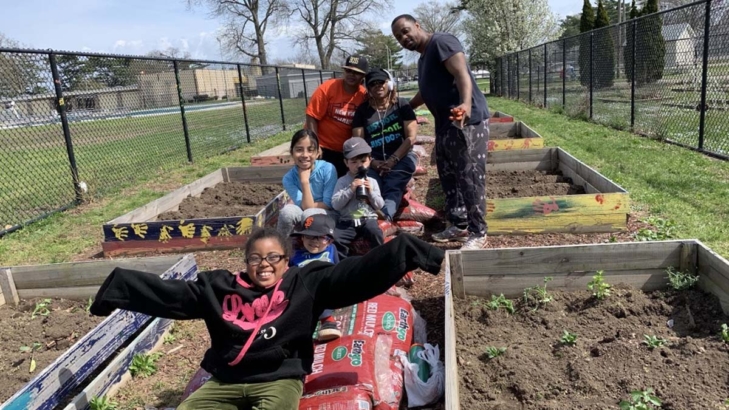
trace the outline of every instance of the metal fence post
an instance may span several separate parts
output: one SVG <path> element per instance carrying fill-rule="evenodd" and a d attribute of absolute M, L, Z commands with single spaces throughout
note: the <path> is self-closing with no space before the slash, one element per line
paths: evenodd
<path fill-rule="evenodd" d="M 549 60 L 548 61 L 547 54 L 547 43 L 544 43 L 544 108 L 547 108 L 547 64 Z"/>
<path fill-rule="evenodd" d="M 305 101 L 305 105 L 309 106 L 308 105 L 308 95 L 307 86 L 306 73 L 304 69 L 302 69 L 301 72 L 302 72 L 303 88 Z"/>
<path fill-rule="evenodd" d="M 173 67 L 174 69 L 179 103 L 182 121 L 184 136 L 185 140 L 188 159 L 189 162 L 193 162 L 193 158 L 192 154 L 188 128 L 185 111 L 184 101 L 181 89 L 181 84 L 180 80 L 179 69 L 177 60 L 173 60 Z"/>
<path fill-rule="evenodd" d="M 320 82 L 320 84 L 323 84 L 324 80 L 323 79 L 323 71 L 321 70 L 319 70 Z"/>
<path fill-rule="evenodd" d="M 279 72 L 279 67 L 277 66 L 276 65 L 275 70 L 276 78 L 278 94 L 282 123 L 283 131 L 286 131 L 286 125 L 284 108 L 282 95 L 281 88 L 281 84 Z"/>
<path fill-rule="evenodd" d="M 563 39 L 562 68 L 562 105 L 564 110 L 566 107 L 566 79 L 567 75 L 566 56 L 566 39 Z"/>
<path fill-rule="evenodd" d="M 520 101 L 520 69 L 519 58 L 519 54 L 517 51 L 516 56 L 516 99 Z"/>
<path fill-rule="evenodd" d="M 242 72 L 240 64 L 237 64 L 238 75 L 239 81 L 239 90 L 241 98 L 246 134 L 247 142 L 249 143 L 251 142 L 249 125 L 248 120 L 247 114 L 247 110 L 244 93 Z"/>
<path fill-rule="evenodd" d="M 711 0 L 706 0 L 705 7 L 705 19 L 702 64 L 702 76 L 700 110 L 699 137 L 698 144 L 698 149 L 703 151 L 705 138 L 705 126 L 707 106 L 707 100 L 708 64 L 710 32 L 711 16 Z"/>
<path fill-rule="evenodd" d="M 589 118 L 592 119 L 593 117 L 593 93 L 594 85 L 593 87 L 594 75 L 593 76 L 594 68 L 593 57 L 594 33 L 590 30 L 590 49 L 589 56 L 590 62 L 589 69 L 590 67 L 589 84 L 590 84 L 589 91 Z"/>
<path fill-rule="evenodd" d="M 511 78 L 511 56 L 507 56 L 507 98 L 511 98 L 512 79 Z"/>
<path fill-rule="evenodd" d="M 76 160 L 69 126 L 67 117 L 65 101 L 63 95 L 60 77 L 55 54 L 49 53 L 49 59 L 56 96 L 56 107 L 61 120 L 62 129 L 64 137 L 74 188 L 76 202 L 79 203 L 82 201 L 83 192 L 80 187 L 78 169 Z"/>
<path fill-rule="evenodd" d="M 532 102 L 532 48 L 528 49 L 528 55 L 529 75 L 528 83 L 529 85 L 528 94 L 528 98 L 530 105 Z"/>
<path fill-rule="evenodd" d="M 632 54 L 631 63 L 631 117 L 630 121 L 631 125 L 631 129 L 634 128 L 635 122 L 635 97 L 636 75 L 636 54 L 637 32 L 637 20 L 633 19 L 631 29 L 632 33 L 631 56 Z"/>

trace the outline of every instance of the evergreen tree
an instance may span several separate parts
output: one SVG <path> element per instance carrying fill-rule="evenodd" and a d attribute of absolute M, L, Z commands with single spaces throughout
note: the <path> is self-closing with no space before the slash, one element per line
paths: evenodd
<path fill-rule="evenodd" d="M 662 78 L 665 64 L 665 41 L 662 35 L 662 18 L 658 15 L 653 15 L 639 20 L 637 28 L 636 51 L 636 84 L 640 85 L 654 83 Z M 659 12 L 658 0 L 647 0 L 640 14 L 646 16 Z"/>
<path fill-rule="evenodd" d="M 580 36 L 579 57 L 579 63 L 580 81 L 583 86 L 589 86 L 590 80 L 590 36 L 589 32 L 594 28 L 595 22 L 595 18 L 594 11 L 589 0 L 584 0 L 582 12 L 580 20 L 580 33 L 584 33 Z"/>
<path fill-rule="evenodd" d="M 594 48 L 593 55 L 594 60 L 593 64 L 595 71 L 593 77 L 593 88 L 598 89 L 613 86 L 615 66 L 615 50 L 613 36 L 612 37 L 613 30 L 606 29 L 594 31 L 593 44 Z M 599 29 L 604 27 L 608 27 L 610 23 L 607 12 L 602 0 L 598 0 L 597 16 L 595 22 L 595 29 Z"/>

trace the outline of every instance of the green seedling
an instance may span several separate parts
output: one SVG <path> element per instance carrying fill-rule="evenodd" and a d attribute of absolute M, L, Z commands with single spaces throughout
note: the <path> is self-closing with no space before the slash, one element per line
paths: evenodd
<path fill-rule="evenodd" d="M 118 403 L 113 401 L 105 396 L 95 397 L 90 400 L 89 405 L 91 410 L 117 410 Z"/>
<path fill-rule="evenodd" d="M 726 324 L 722 324 L 721 327 L 721 331 L 720 335 L 722 340 L 726 343 L 729 343 L 729 326 Z"/>
<path fill-rule="evenodd" d="M 486 348 L 486 354 L 489 359 L 493 359 L 497 357 L 502 355 L 508 349 L 505 347 L 496 347 L 490 346 Z"/>
<path fill-rule="evenodd" d="M 547 292 L 547 283 L 554 279 L 551 277 L 545 277 L 543 281 L 544 285 L 542 286 L 537 285 L 533 287 L 525 288 L 523 294 L 524 298 L 524 302 L 527 307 L 534 304 L 533 310 L 537 310 L 541 304 L 546 304 L 552 301 L 553 297 Z"/>
<path fill-rule="evenodd" d="M 699 279 L 699 275 L 694 275 L 689 272 L 681 271 L 677 270 L 672 267 L 666 268 L 666 272 L 669 278 L 669 284 L 674 290 L 680 291 L 687 290 L 693 288 Z"/>
<path fill-rule="evenodd" d="M 654 226 L 655 230 L 644 228 L 639 229 L 634 235 L 637 240 L 642 241 L 653 241 L 670 239 L 674 237 L 675 225 L 672 221 L 663 219 L 658 217 L 649 217 L 642 221 Z"/>
<path fill-rule="evenodd" d="M 50 314 L 50 311 L 49 307 L 52 301 L 51 299 L 43 299 L 43 300 L 37 303 L 36 304 L 33 311 L 31 315 L 31 319 L 33 319 L 37 316 L 46 316 Z"/>
<path fill-rule="evenodd" d="M 514 309 L 513 302 L 505 297 L 502 293 L 498 297 L 494 295 L 491 296 L 491 301 L 485 303 L 486 308 L 490 310 L 498 310 L 499 308 L 503 308 L 510 314 L 514 314 Z"/>
<path fill-rule="evenodd" d="M 648 410 L 661 408 L 662 402 L 654 393 L 653 389 L 649 388 L 643 391 L 632 391 L 630 401 L 623 400 L 619 404 L 621 410 Z"/>
<path fill-rule="evenodd" d="M 146 354 L 139 353 L 134 355 L 132 362 L 129 368 L 130 373 L 134 377 L 146 378 L 156 373 L 157 369 L 156 364 L 161 355 L 160 353 Z"/>
<path fill-rule="evenodd" d="M 561 339 L 560 337 L 560 342 L 564 345 L 574 346 L 576 343 L 577 338 L 577 334 L 564 330 Z"/>
<path fill-rule="evenodd" d="M 87 306 L 86 304 L 85 310 L 86 312 L 90 312 L 90 309 L 94 301 L 92 297 L 89 297 L 88 301 L 87 302 Z"/>
<path fill-rule="evenodd" d="M 175 342 L 176 340 L 175 334 L 169 333 L 166 335 L 165 335 L 163 343 L 166 344 L 171 344 Z"/>
<path fill-rule="evenodd" d="M 644 335 L 644 339 L 645 339 L 642 343 L 647 345 L 649 349 L 653 349 L 659 347 L 661 347 L 667 343 L 667 341 L 666 340 L 653 335 L 652 336 L 646 335 Z"/>
<path fill-rule="evenodd" d="M 34 342 L 31 346 L 21 346 L 19 350 L 22 352 L 29 353 L 31 354 L 31 358 L 29 368 L 29 373 L 33 373 L 36 368 L 36 362 L 34 358 L 34 353 L 42 348 L 42 344 L 38 342 Z"/>
<path fill-rule="evenodd" d="M 610 291 L 611 285 L 605 282 L 603 275 L 604 271 L 601 270 L 596 272 L 592 279 L 587 286 L 590 291 L 592 291 L 592 295 L 596 297 L 598 300 L 602 300 L 610 295 Z"/>

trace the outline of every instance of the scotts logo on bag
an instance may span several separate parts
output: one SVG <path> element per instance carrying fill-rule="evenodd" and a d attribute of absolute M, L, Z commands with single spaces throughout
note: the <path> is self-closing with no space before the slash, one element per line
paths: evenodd
<path fill-rule="evenodd" d="M 347 356 L 348 352 L 347 348 L 343 346 L 339 346 L 333 350 L 332 353 L 332 359 L 336 361 L 339 361 L 343 359 L 343 358 Z"/>
<path fill-rule="evenodd" d="M 391 312 L 387 312 L 383 315 L 382 322 L 382 326 L 384 330 L 389 332 L 390 331 L 394 330 L 396 323 L 395 315 Z"/>
<path fill-rule="evenodd" d="M 363 349 L 365 342 L 364 340 L 358 340 L 353 340 L 352 347 L 352 352 L 348 355 L 352 366 L 361 366 L 363 358 L 362 355 Z"/>
<path fill-rule="evenodd" d="M 398 339 L 402 341 L 406 340 L 407 332 L 409 328 L 408 321 L 409 313 L 406 309 L 400 308 L 399 311 L 399 322 L 397 330 L 397 335 Z"/>

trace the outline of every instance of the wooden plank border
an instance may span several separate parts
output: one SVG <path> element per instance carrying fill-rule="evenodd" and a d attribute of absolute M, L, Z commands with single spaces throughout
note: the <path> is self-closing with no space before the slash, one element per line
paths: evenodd
<path fill-rule="evenodd" d="M 109 316 L 42 371 L 1 406 L 2 410 L 52 410 L 115 352 L 122 345 L 141 328 L 152 320 L 150 316 L 117 309 Z M 162 274 L 163 278 L 169 279 L 173 278 L 190 280 L 196 278 L 197 267 L 193 254 L 187 254 Z M 113 266 L 115 260 L 108 263 Z"/>
<path fill-rule="evenodd" d="M 460 379 L 458 375 L 458 369 L 456 345 L 456 338 L 454 308 L 452 292 L 453 288 L 452 283 L 453 268 L 451 259 L 456 251 L 447 251 L 445 257 L 445 283 L 444 287 L 445 307 L 445 399 L 447 410 L 460 410 L 460 402 L 459 391 Z"/>
<path fill-rule="evenodd" d="M 2 304 L 9 303 L 15 305 L 19 304 L 19 297 L 13 275 L 11 270 L 9 269 L 0 268 L 0 295 L 2 298 Z"/>

